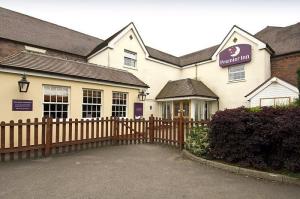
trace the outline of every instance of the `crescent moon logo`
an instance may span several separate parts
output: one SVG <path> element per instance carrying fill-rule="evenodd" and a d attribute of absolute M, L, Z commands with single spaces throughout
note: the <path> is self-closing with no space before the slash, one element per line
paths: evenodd
<path fill-rule="evenodd" d="M 235 57 L 240 53 L 240 49 L 237 45 L 235 48 L 235 52 L 229 56 L 234 57 Z"/>

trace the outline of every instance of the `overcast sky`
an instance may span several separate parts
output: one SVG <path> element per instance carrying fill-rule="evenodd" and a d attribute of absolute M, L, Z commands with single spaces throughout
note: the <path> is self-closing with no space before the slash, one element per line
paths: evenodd
<path fill-rule="evenodd" d="M 300 0 L 235 0 L 208 0 L 210 1 L 199 0 L 103 0 L 0 0 L 0 6 L 48 21 L 94 36 L 105 39 L 133 20 L 142 38 L 147 45 L 177 56 L 189 53 L 220 43 L 233 25 L 237 25 L 251 33 L 255 33 L 267 26 L 285 26 L 300 22 Z"/>

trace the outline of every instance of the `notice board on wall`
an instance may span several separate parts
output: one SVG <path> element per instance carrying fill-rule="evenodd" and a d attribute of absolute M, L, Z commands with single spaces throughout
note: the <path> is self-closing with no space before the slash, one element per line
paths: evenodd
<path fill-rule="evenodd" d="M 14 99 L 13 101 L 12 99 L 12 111 L 32 111 L 33 109 L 33 101 L 31 100 L 18 100 Z"/>

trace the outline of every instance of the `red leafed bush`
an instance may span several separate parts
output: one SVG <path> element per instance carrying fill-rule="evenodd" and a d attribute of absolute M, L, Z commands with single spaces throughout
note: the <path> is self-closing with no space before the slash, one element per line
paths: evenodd
<path fill-rule="evenodd" d="M 258 111 L 252 111 L 242 107 L 235 109 L 229 109 L 222 111 L 218 111 L 213 117 L 209 125 L 210 129 L 209 136 L 209 154 L 211 158 L 223 160 L 232 163 L 240 164 L 241 166 L 252 167 L 259 169 L 273 169 L 277 170 L 282 169 L 287 169 L 295 172 L 300 170 L 300 108 L 294 107 L 280 107 L 282 108 L 264 107 Z"/>

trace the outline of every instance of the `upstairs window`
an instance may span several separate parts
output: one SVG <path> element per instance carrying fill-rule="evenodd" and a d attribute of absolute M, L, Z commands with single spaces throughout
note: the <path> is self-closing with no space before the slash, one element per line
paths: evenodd
<path fill-rule="evenodd" d="M 127 50 L 124 50 L 124 65 L 128 67 L 135 68 L 136 66 L 137 57 L 137 53 Z"/>
<path fill-rule="evenodd" d="M 245 80 L 245 74 L 244 65 L 239 65 L 237 66 L 231 66 L 228 68 L 229 76 L 229 81 L 238 81 Z"/>

